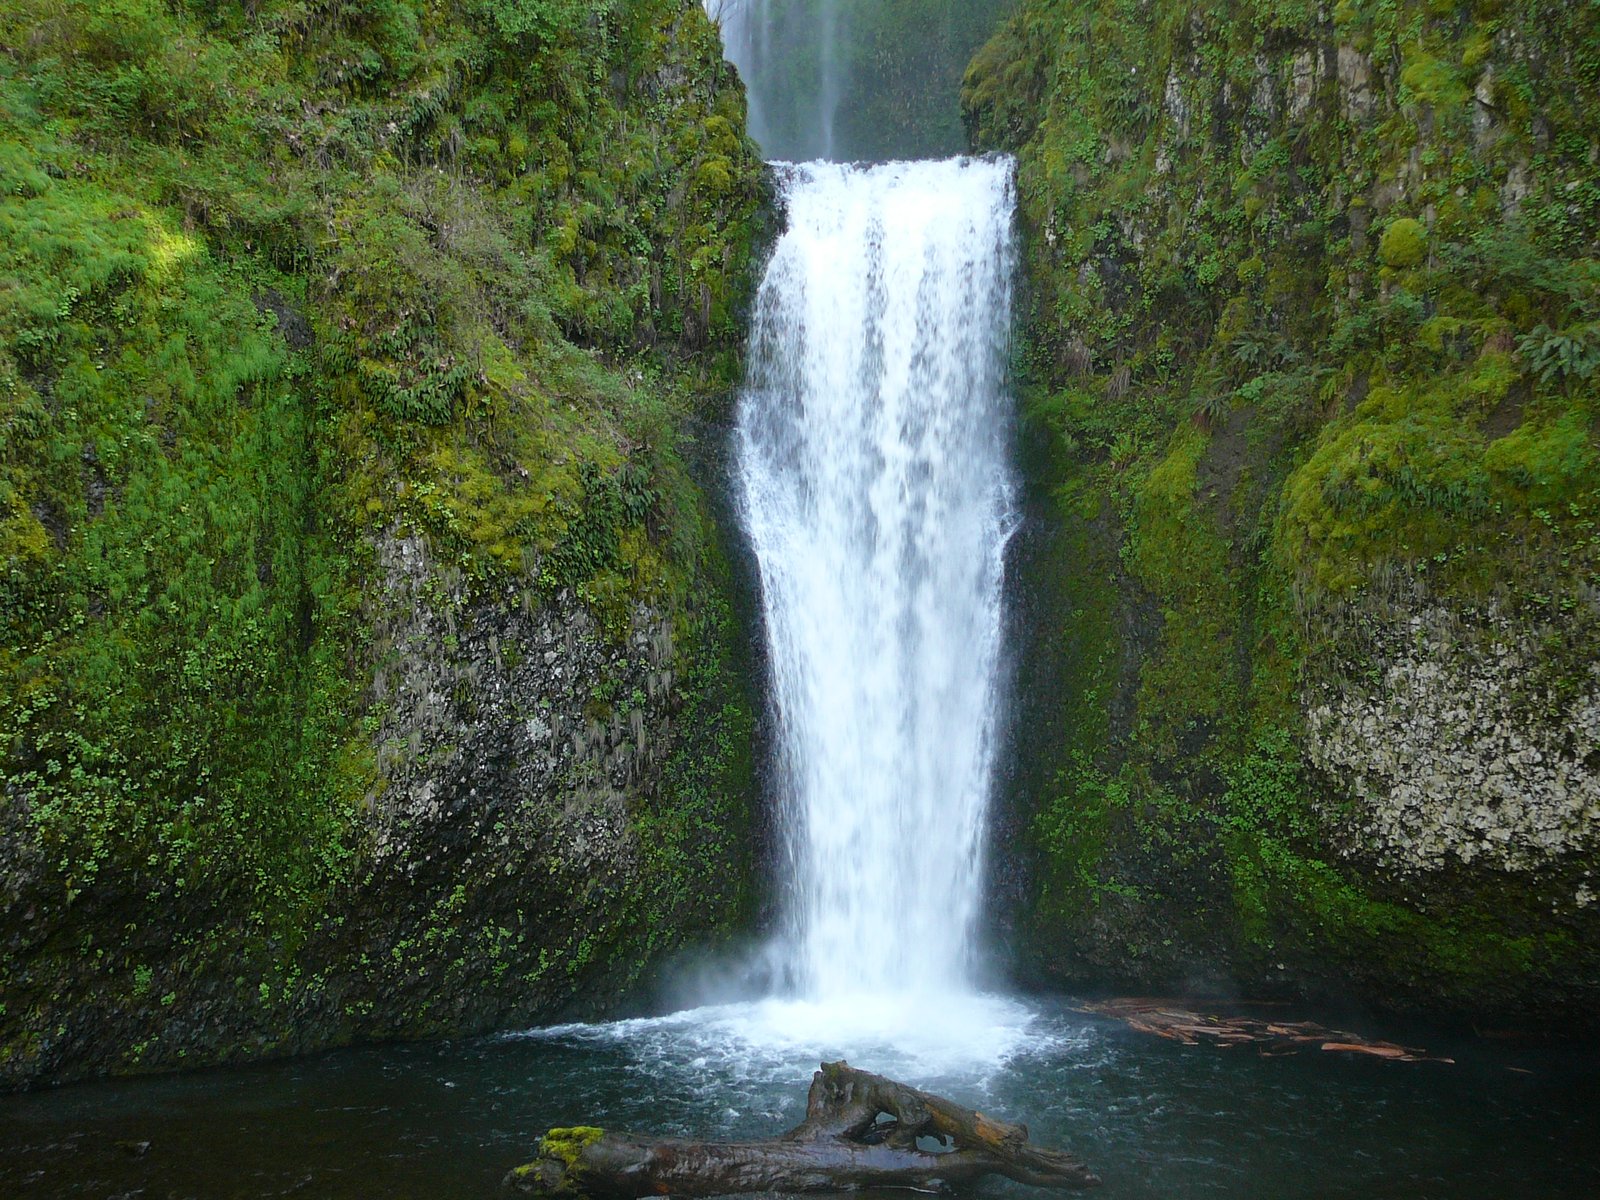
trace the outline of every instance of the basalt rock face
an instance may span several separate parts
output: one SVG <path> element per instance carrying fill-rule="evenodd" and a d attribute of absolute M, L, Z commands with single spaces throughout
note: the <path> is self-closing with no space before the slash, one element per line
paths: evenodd
<path fill-rule="evenodd" d="M 370 1039 L 465 1033 L 617 1006 L 678 946 L 722 939 L 747 924 L 755 902 L 750 625 L 716 459 L 771 206 L 765 167 L 743 132 L 744 94 L 701 7 L 691 1 L 340 5 L 34 4 L 0 14 L 0 250 L 7 282 L 0 319 L 0 1087 L 262 1057 Z"/>
<path fill-rule="evenodd" d="M 512 584 L 486 596 L 472 596 L 415 536 L 383 538 L 376 549 L 384 586 L 375 599 L 371 712 L 383 714 L 374 735 L 376 777 L 360 822 L 368 851 L 337 908 L 341 921 L 322 925 L 307 955 L 337 966 L 327 982 L 354 1037 L 362 1039 L 448 1035 L 564 1013 L 599 1014 L 615 1008 L 659 963 L 660 954 L 692 936 L 711 939 L 748 921 L 755 898 L 752 874 L 750 741 L 753 700 L 731 618 L 729 577 L 707 578 L 705 596 L 677 606 L 645 602 L 628 609 L 625 629 L 609 629 L 571 592 L 544 599 Z"/>
<path fill-rule="evenodd" d="M 1369 860 L 1388 871 L 1422 875 L 1452 866 L 1474 866 L 1516 874 L 1539 872 L 1566 855 L 1593 860 L 1600 838 L 1600 664 L 1589 663 L 1587 687 L 1580 672 L 1564 689 L 1540 675 L 1550 656 L 1543 647 L 1562 639 L 1560 628 L 1472 613 L 1469 624 L 1444 609 L 1426 609 L 1377 632 L 1369 658 L 1373 671 L 1327 690 L 1323 704 L 1307 696 L 1305 753 L 1312 766 L 1341 785 L 1349 803 L 1325 814 L 1339 833 L 1342 856 Z M 1587 873 L 1572 899 L 1581 908 L 1590 903 Z"/>
<path fill-rule="evenodd" d="M 1599 125 L 1583 97 L 1600 85 L 1600 16 L 1530 4 L 1189 6 L 1153 3 L 1029 3 L 972 63 L 963 98 L 976 143 L 1017 151 L 1029 299 L 1021 346 L 1028 515 L 1013 557 L 1018 676 L 1013 762 L 1001 818 L 1024 849 L 1001 857 L 1006 925 L 1023 969 L 1039 978 L 1311 994 L 1484 1022 L 1592 1024 L 1600 991 L 1600 918 L 1593 903 L 1600 771 L 1594 734 L 1600 595 L 1600 274 Z"/>

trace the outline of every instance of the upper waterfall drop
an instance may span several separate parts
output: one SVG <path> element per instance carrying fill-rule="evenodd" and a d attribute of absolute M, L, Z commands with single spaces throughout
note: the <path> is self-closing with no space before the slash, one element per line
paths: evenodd
<path fill-rule="evenodd" d="M 752 326 L 750 380 L 740 406 L 737 433 L 743 506 L 759 564 L 777 708 L 791 873 L 784 952 L 786 971 L 805 997 L 958 991 L 969 985 L 973 933 L 981 902 L 983 835 L 997 716 L 1003 552 L 1013 521 L 1005 381 L 1011 315 L 1013 170 L 1009 159 L 958 159 L 864 167 L 822 163 L 780 167 L 789 220 L 760 287 Z"/>
<path fill-rule="evenodd" d="M 747 76 L 748 131 L 770 154 L 830 160 L 838 157 L 836 130 L 839 108 L 847 88 L 842 53 L 846 19 L 839 0 L 815 0 L 801 5 L 789 0 L 704 0 L 705 8 L 721 28 L 726 55 Z"/>

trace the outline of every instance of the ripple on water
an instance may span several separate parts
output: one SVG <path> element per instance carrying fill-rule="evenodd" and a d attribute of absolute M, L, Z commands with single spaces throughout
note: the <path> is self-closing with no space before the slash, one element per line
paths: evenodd
<path fill-rule="evenodd" d="M 646 1020 L 561 1027 L 475 1041 L 375 1048 L 240 1070 L 98 1084 L 0 1099 L 0 1196 L 22 1200 L 121 1195 L 246 1198 L 293 1194 L 332 1200 L 464 1200 L 492 1196 L 505 1169 L 526 1159 L 543 1129 L 582 1121 L 670 1136 L 770 1137 L 801 1120 L 807 1080 L 819 1060 L 841 1057 L 1030 1126 L 1034 1140 L 1080 1153 L 1104 1176 L 1098 1200 L 1588 1200 L 1600 1194 L 1600 1066 L 1591 1046 L 1537 1052 L 1482 1045 L 1431 1045 L 1460 1059 L 1458 1065 L 1397 1064 L 1314 1053 L 1285 1058 L 1163 1042 L 1055 1002 L 980 995 L 825 1006 L 778 1000 L 695 1009 Z M 972 1200 L 1029 1194 L 992 1182 L 962 1193 Z M 147 1142 L 149 1153 L 132 1157 L 118 1144 Z"/>

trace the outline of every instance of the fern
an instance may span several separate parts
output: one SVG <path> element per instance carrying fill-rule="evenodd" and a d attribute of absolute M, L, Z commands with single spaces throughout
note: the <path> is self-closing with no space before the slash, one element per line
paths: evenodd
<path fill-rule="evenodd" d="M 1192 419 L 1196 425 L 1209 431 L 1220 421 L 1226 418 L 1231 409 L 1231 397 L 1225 393 L 1213 393 L 1202 398 L 1195 408 Z"/>
<path fill-rule="evenodd" d="M 1592 377 L 1600 363 L 1600 324 L 1590 323 L 1558 331 L 1542 324 L 1519 339 L 1517 348 L 1530 372 L 1536 374 L 1541 382 L 1548 384 L 1558 378 L 1586 380 Z"/>

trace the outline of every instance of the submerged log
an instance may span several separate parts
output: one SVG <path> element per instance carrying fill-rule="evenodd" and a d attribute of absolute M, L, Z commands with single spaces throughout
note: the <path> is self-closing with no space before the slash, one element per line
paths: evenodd
<path fill-rule="evenodd" d="M 1453 1059 L 1431 1055 L 1422 1049 L 1367 1037 L 1350 1031 L 1332 1029 L 1312 1021 L 1287 1021 L 1244 1012 L 1197 1011 L 1183 1006 L 1184 1002 L 1150 997 L 1121 997 L 1079 1005 L 1078 1011 L 1115 1018 L 1126 1023 L 1131 1029 L 1188 1045 L 1254 1046 L 1261 1055 L 1273 1057 L 1315 1049 L 1403 1062 L 1453 1063 Z M 1235 1008 L 1256 1009 L 1278 1007 L 1266 1004 L 1243 1004 Z"/>
<path fill-rule="evenodd" d="M 675 1139 L 652 1139 L 590 1127 L 552 1129 L 544 1136 L 535 1160 L 508 1173 L 502 1186 L 507 1193 L 617 1200 L 666 1195 L 696 1197 L 759 1192 L 803 1193 L 898 1187 L 935 1190 L 995 1174 L 1032 1186 L 1063 1190 L 1085 1189 L 1101 1182 L 1081 1161 L 1066 1153 L 1030 1145 L 1026 1127 L 999 1121 L 936 1096 L 839 1062 L 825 1063 L 812 1079 L 804 1122 L 787 1133 L 769 1140 L 717 1143 Z"/>

